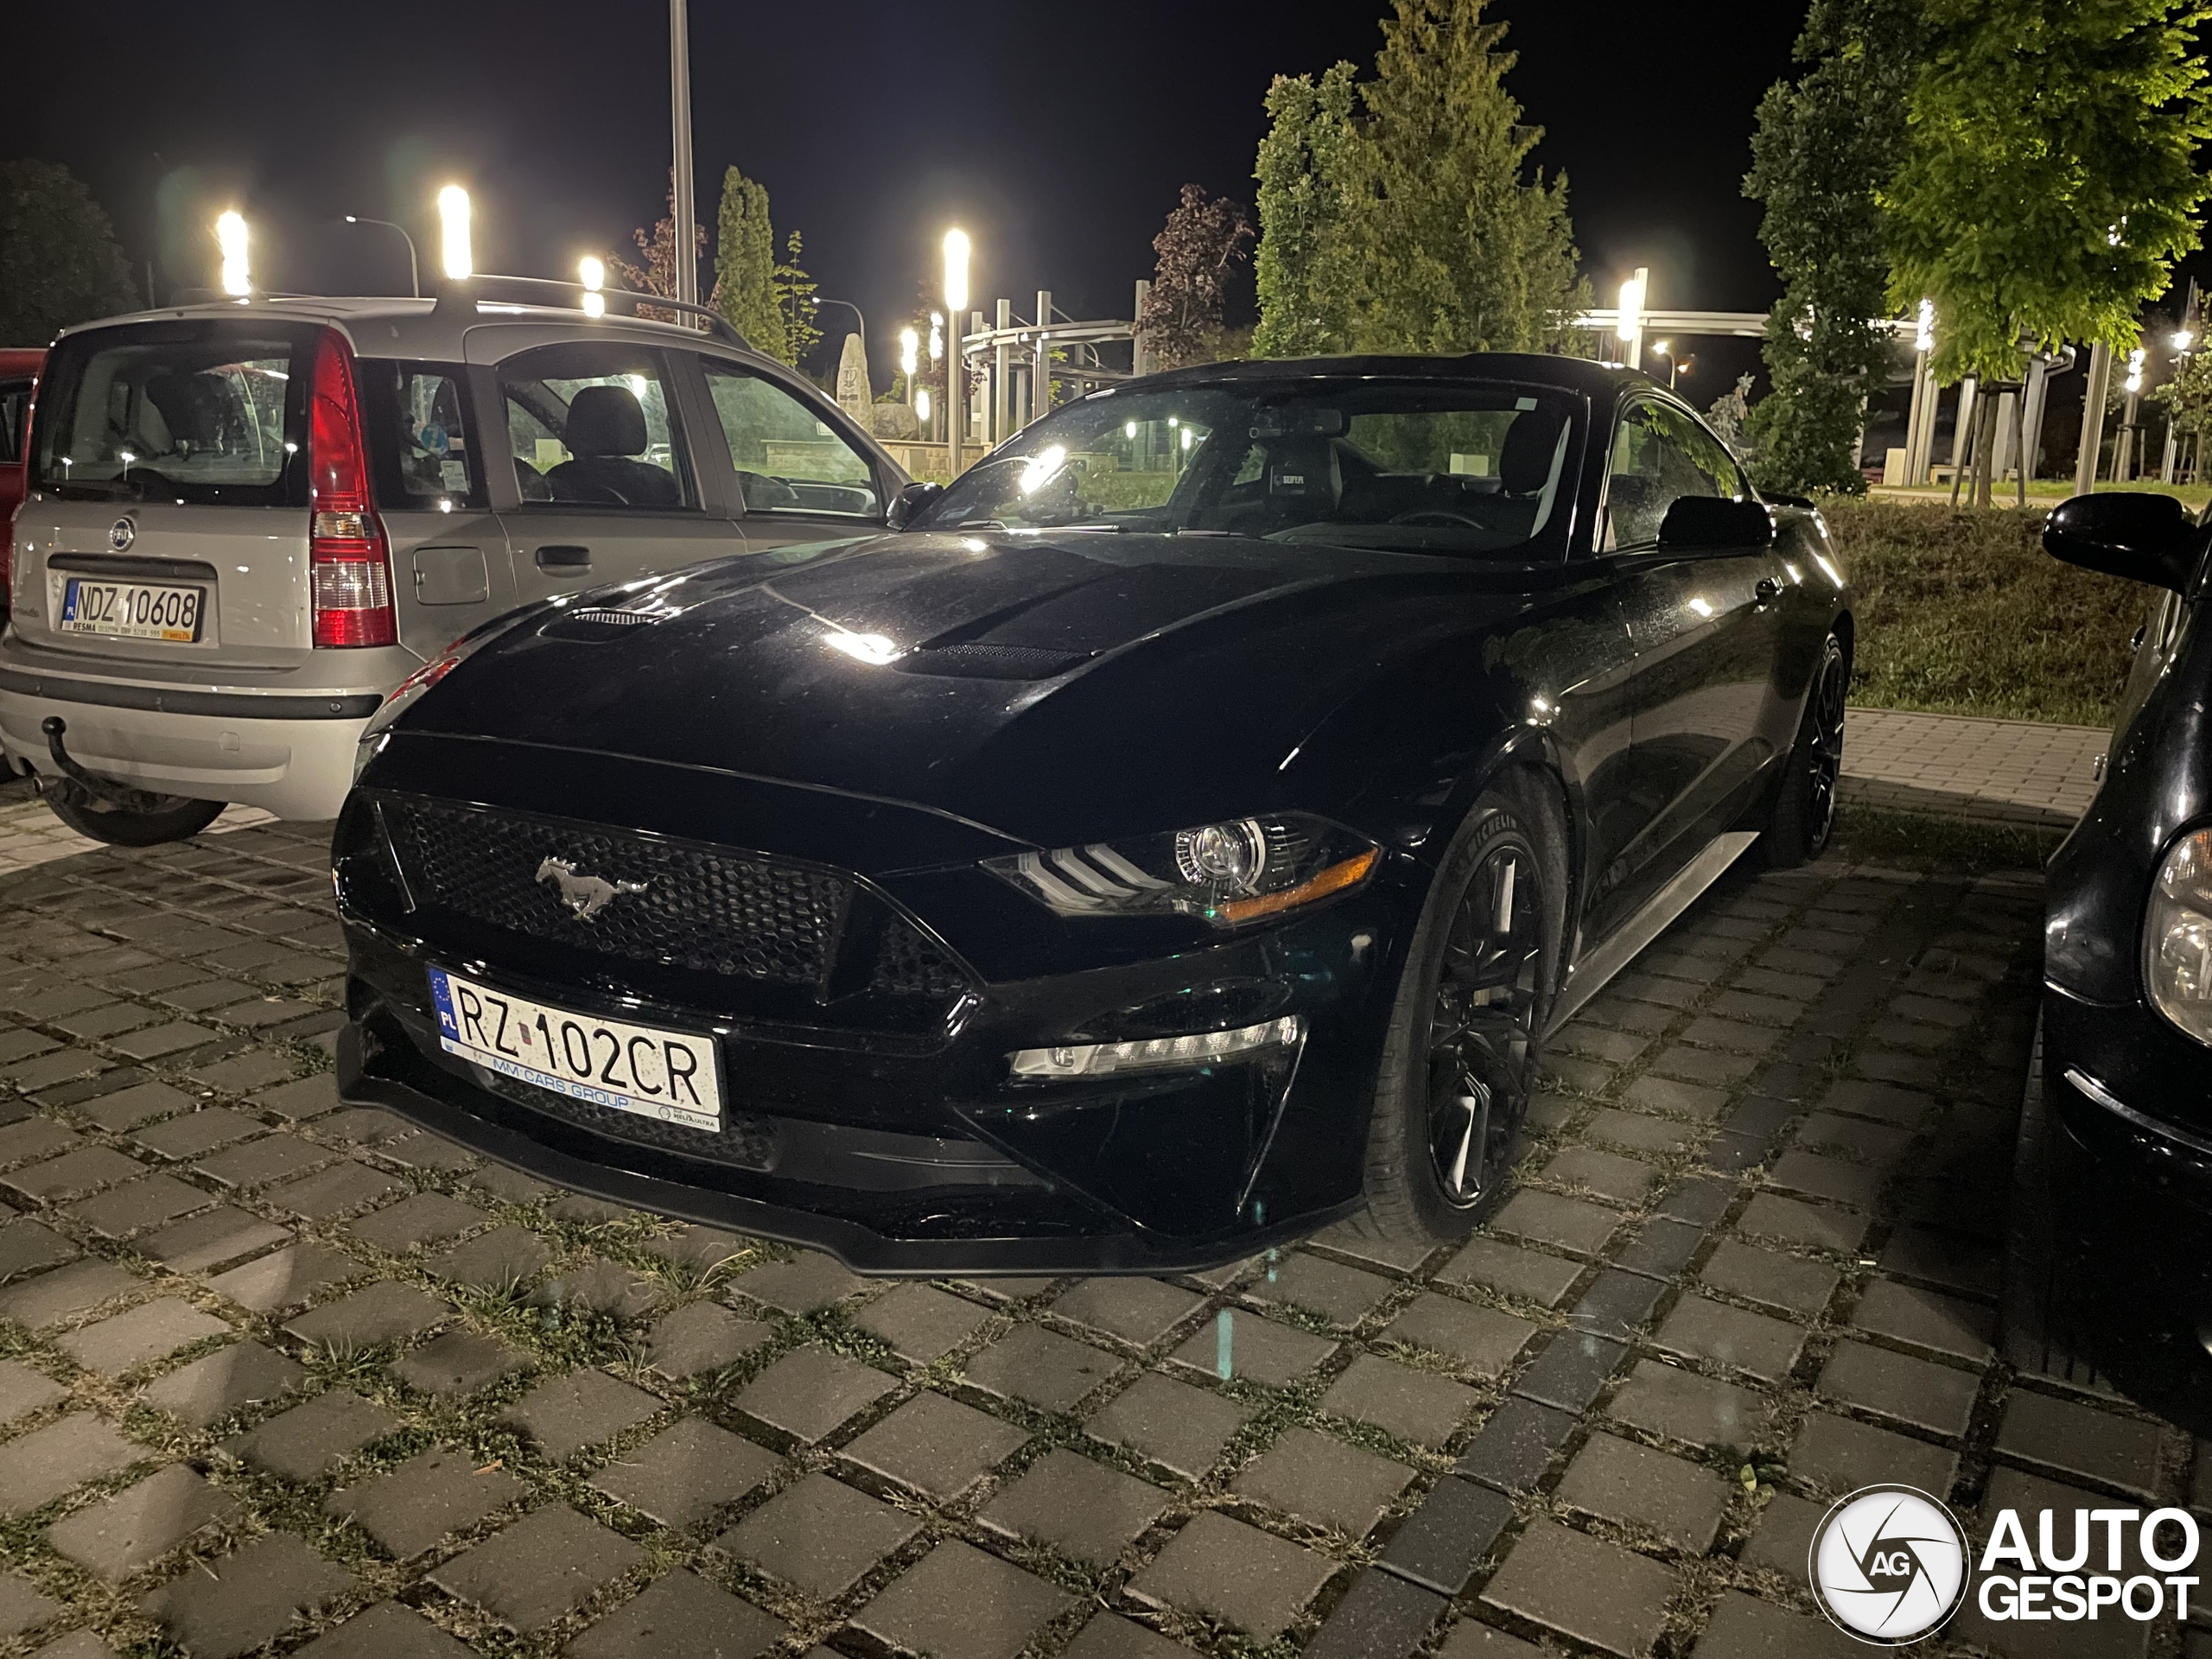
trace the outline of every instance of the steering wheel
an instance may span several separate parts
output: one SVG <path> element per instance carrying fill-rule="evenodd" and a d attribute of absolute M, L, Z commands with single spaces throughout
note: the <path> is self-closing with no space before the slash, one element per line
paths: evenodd
<path fill-rule="evenodd" d="M 1459 527 L 1478 530 L 1485 528 L 1480 523 L 1468 517 L 1446 510 L 1431 508 L 1412 510 L 1395 517 L 1387 522 L 1392 524 L 1415 526 Z"/>

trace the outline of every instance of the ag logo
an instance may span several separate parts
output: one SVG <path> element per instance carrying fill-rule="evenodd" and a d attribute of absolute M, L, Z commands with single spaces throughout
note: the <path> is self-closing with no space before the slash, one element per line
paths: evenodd
<path fill-rule="evenodd" d="M 1886 1484 L 1862 1489 L 1835 1503 L 1816 1529 L 1809 1552 L 1809 1577 L 1815 1597 L 1832 1622 L 1859 1642 L 1902 1646 L 1937 1629 L 1961 1605 L 1968 1585 L 1967 1541 L 1957 1522 L 1940 1502 L 1915 1488 Z"/>

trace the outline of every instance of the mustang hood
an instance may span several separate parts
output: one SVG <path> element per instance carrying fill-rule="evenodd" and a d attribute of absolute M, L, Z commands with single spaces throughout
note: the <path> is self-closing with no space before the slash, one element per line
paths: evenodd
<path fill-rule="evenodd" d="M 1526 574 L 1426 556 L 1218 537 L 1077 533 L 903 534 L 730 559 L 577 604 L 523 625 L 470 658 L 403 720 L 400 728 L 657 760 L 919 804 L 1041 842 L 1173 827 L 1194 814 L 1250 812 L 1281 804 L 1282 768 L 1306 732 L 1388 664 L 1484 618 L 1505 620 L 1527 607 Z"/>

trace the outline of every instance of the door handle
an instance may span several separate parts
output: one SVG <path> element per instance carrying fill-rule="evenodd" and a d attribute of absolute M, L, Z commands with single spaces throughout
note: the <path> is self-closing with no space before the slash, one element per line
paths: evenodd
<path fill-rule="evenodd" d="M 591 555 L 588 547 L 569 544 L 548 544 L 538 547 L 535 553 L 535 563 L 541 570 L 566 574 L 587 572 L 591 569 Z"/>
<path fill-rule="evenodd" d="M 1754 592 L 1757 603 L 1763 606 L 1772 601 L 1778 596 L 1780 590 L 1779 585 L 1770 577 L 1763 576 L 1756 583 Z"/>

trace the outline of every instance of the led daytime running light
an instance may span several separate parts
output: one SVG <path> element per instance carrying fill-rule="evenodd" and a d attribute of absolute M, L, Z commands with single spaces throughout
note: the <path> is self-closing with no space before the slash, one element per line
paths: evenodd
<path fill-rule="evenodd" d="M 1195 1067 L 1272 1048 L 1298 1046 L 1304 1036 L 1303 1017 L 1293 1015 L 1230 1030 L 1107 1044 L 1064 1045 L 1018 1051 L 1008 1057 L 1011 1073 L 1015 1078 L 1046 1079 L 1096 1077 L 1126 1071 Z"/>

